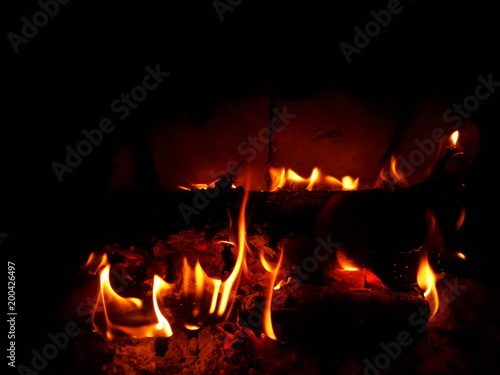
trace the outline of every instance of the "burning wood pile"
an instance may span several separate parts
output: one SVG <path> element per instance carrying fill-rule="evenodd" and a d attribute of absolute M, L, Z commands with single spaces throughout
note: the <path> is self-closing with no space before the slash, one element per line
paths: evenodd
<path fill-rule="evenodd" d="M 452 257 L 460 261 L 466 259 L 464 254 L 446 250 L 441 229 L 434 213 L 428 207 L 443 189 L 455 195 L 457 184 L 432 178 L 419 185 L 390 192 L 386 190 L 359 190 L 359 179 L 346 176 L 341 179 L 323 175 L 315 168 L 308 180 L 285 168 L 270 170 L 271 179 L 270 192 L 251 192 L 230 184 L 223 206 L 229 210 L 229 226 L 219 220 L 153 240 L 150 251 L 111 245 L 91 254 L 82 271 L 90 275 L 94 302 L 90 305 L 92 330 L 79 341 L 81 357 L 94 372 L 106 374 L 267 374 L 378 373 L 401 354 L 401 350 L 424 337 L 429 323 L 442 324 L 443 315 L 438 320 L 440 279 L 449 282 L 444 273 L 436 273 L 431 264 Z M 405 184 L 392 159 L 389 174 L 381 174 L 381 181 Z M 380 226 L 374 213 L 381 204 L 393 218 Z M 188 195 L 192 190 L 215 189 L 220 180 L 207 184 L 193 184 L 191 188 L 183 187 Z M 304 214 L 303 209 L 310 215 L 297 232 L 292 222 Z M 458 231 L 463 223 L 465 212 L 461 210 L 453 230 Z M 361 227 L 368 221 L 377 230 Z M 385 351 L 378 355 L 381 341 Z M 390 237 L 396 230 L 400 235 Z M 302 191 L 288 191 L 295 187 Z"/>

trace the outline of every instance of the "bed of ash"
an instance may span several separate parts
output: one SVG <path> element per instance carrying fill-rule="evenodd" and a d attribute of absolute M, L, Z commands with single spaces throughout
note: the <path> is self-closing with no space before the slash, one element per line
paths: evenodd
<path fill-rule="evenodd" d="M 365 374 L 367 360 L 373 362 L 375 355 L 381 351 L 378 339 L 373 337 L 373 343 L 359 344 L 360 350 L 346 337 L 345 327 L 351 324 L 353 340 L 365 340 L 371 331 L 367 328 L 370 314 L 381 309 L 389 310 L 387 321 L 379 323 L 391 325 L 401 315 L 403 319 L 426 303 L 417 287 L 404 293 L 398 293 L 368 284 L 357 290 L 333 277 L 326 277 L 326 286 L 316 286 L 306 283 L 283 267 L 278 274 L 276 282 L 282 281 L 282 286 L 274 291 L 272 304 L 273 324 L 278 340 L 272 340 L 264 334 L 261 325 L 251 323 L 251 315 L 266 297 L 267 276 L 257 257 L 247 257 L 248 272 L 242 277 L 238 288 L 232 296 L 236 306 L 232 321 L 208 323 L 193 331 L 175 327 L 173 336 L 166 338 L 138 338 L 122 337 L 109 341 L 88 329 L 77 339 L 76 348 L 82 373 L 134 375 L 254 374 Z M 488 305 L 489 289 L 470 279 L 459 280 L 452 276 L 442 274 L 437 286 L 442 300 L 440 310 L 423 334 L 418 336 L 412 345 L 391 361 L 387 374 L 464 374 L 477 367 L 480 360 L 484 374 L 495 373 L 494 353 L 500 352 L 500 335 L 495 328 L 493 315 L 500 310 L 497 300 L 492 308 L 480 310 L 481 306 Z M 106 246 L 102 251 L 119 258 L 133 281 L 128 287 L 139 298 L 148 298 L 151 294 L 151 279 L 155 273 L 168 279 L 184 257 L 198 259 L 208 275 L 222 276 L 229 271 L 227 261 L 236 257 L 236 248 L 212 245 L 228 238 L 227 230 L 223 229 L 210 234 L 205 230 L 194 229 L 159 239 L 153 239 L 152 251 L 148 252 L 135 248 L 125 249 L 117 245 Z M 272 257 L 277 254 L 269 245 L 269 239 L 262 228 L 254 226 L 248 230 L 247 240 L 251 250 L 262 251 Z M 492 314 L 480 315 L 476 311 L 488 311 Z M 364 350 L 369 346 L 374 348 L 372 352 Z M 321 324 L 328 321 L 323 331 Z"/>

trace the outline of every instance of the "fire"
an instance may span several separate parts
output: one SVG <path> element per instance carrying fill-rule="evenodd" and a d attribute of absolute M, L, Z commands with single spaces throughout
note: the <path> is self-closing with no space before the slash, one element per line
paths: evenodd
<path fill-rule="evenodd" d="M 430 312 L 429 321 L 435 315 L 439 308 L 439 300 L 437 291 L 436 286 L 436 276 L 429 263 L 427 253 L 428 252 L 424 251 L 421 259 L 417 275 L 417 282 L 419 286 L 424 292 L 424 298 L 428 301 L 430 308 Z"/>
<path fill-rule="evenodd" d="M 158 322 L 156 326 L 156 330 L 163 332 L 167 337 L 174 335 L 173 334 L 171 327 L 168 321 L 162 314 L 159 307 L 158 302 L 158 298 L 160 294 L 161 296 L 162 291 L 169 290 L 171 286 L 158 276 L 156 275 L 154 276 L 153 293 L 153 301 L 154 309 Z"/>
<path fill-rule="evenodd" d="M 249 191 L 248 188 L 245 192 L 242 203 L 240 207 L 238 227 L 238 253 L 236 263 L 229 277 L 226 279 L 221 287 L 222 291 L 217 315 L 222 316 L 225 312 L 229 299 L 230 294 L 234 284 L 239 279 L 241 267 L 245 267 L 244 260 L 245 262 L 245 251 L 247 247 L 246 238 L 246 223 L 245 210 L 249 195 Z"/>
<path fill-rule="evenodd" d="M 258 254 L 260 255 L 261 262 L 266 271 L 271 274 L 270 281 L 266 302 L 264 307 L 263 326 L 265 334 L 270 338 L 274 340 L 277 340 L 273 327 L 272 323 L 271 312 L 273 292 L 274 289 L 273 286 L 275 284 L 277 275 L 281 265 L 283 255 L 283 251 L 281 251 L 278 261 L 274 267 L 266 260 L 263 253 Z"/>
<path fill-rule="evenodd" d="M 337 261 L 339 265 L 343 271 L 358 271 L 359 269 L 352 260 L 347 257 L 345 253 L 338 249 L 337 248 L 336 255 Z"/>
<path fill-rule="evenodd" d="M 457 130 L 451 134 L 450 139 L 452 146 L 455 147 L 457 146 L 457 144 L 459 137 L 459 131 Z"/>
<path fill-rule="evenodd" d="M 397 162 L 397 158 L 393 155 L 391 158 L 388 170 L 384 168 L 380 171 L 379 178 L 382 180 L 392 184 L 396 184 L 400 186 L 408 186 L 409 184 L 404 174 L 399 170 Z"/>
<path fill-rule="evenodd" d="M 292 278 L 290 276 L 286 281 L 284 280 L 279 280 L 279 282 L 274 286 L 273 290 L 278 290 L 282 288 L 282 287 L 290 282 Z"/>
<path fill-rule="evenodd" d="M 456 256 L 457 254 L 457 258 L 458 257 L 463 260 L 466 260 L 466 258 L 465 254 L 461 253 L 462 252 L 457 252 Z"/>
<path fill-rule="evenodd" d="M 126 335 L 137 338 L 152 337 L 168 337 L 172 335 L 172 331 L 169 322 L 161 313 L 158 303 L 158 297 L 164 289 L 168 289 L 168 284 L 156 276 L 154 281 L 153 292 L 154 297 L 153 301 L 156 318 L 156 322 L 137 325 L 121 323 L 115 323 L 111 320 L 121 320 L 126 321 L 125 317 L 130 317 L 130 320 L 136 321 L 134 314 L 142 311 L 143 303 L 139 298 L 125 298 L 116 293 L 112 287 L 110 281 L 110 273 L 111 265 L 107 264 L 100 270 L 100 286 L 99 297 L 94 309 L 93 316 L 93 321 L 94 331 L 101 333 L 109 340 L 121 335 Z M 96 315 L 98 311 L 102 311 L 104 322 L 98 321 Z"/>
<path fill-rule="evenodd" d="M 342 190 L 355 190 L 358 188 L 359 182 L 359 178 L 353 179 L 352 177 L 348 176 L 344 176 L 342 179 Z"/>
<path fill-rule="evenodd" d="M 94 275 L 107 264 L 107 258 L 106 254 L 102 255 L 99 255 L 94 252 L 92 252 L 89 256 L 89 257 L 86 263 L 82 268 L 82 270 L 85 270 L 88 274 L 92 274 Z"/>
<path fill-rule="evenodd" d="M 196 189 L 200 190 L 204 190 L 214 188 L 217 182 L 221 180 L 220 178 L 218 179 L 217 179 L 208 184 L 200 183 L 191 183 L 191 186 Z M 189 188 L 182 186 L 177 186 L 181 189 L 191 191 L 191 188 Z"/>
<path fill-rule="evenodd" d="M 463 207 L 462 206 L 461 211 L 459 217 L 456 223 L 456 229 L 458 232 L 462 226 L 465 220 L 466 214 L 465 208 Z"/>
<path fill-rule="evenodd" d="M 327 175 L 323 176 L 319 168 L 315 167 L 308 178 L 304 178 L 291 169 L 269 167 L 270 185 L 270 191 L 275 191 L 286 188 L 296 190 L 306 190 L 310 191 L 315 190 L 354 190 L 358 189 L 359 183 L 359 178 L 354 179 L 349 176 L 345 176 L 340 180 L 334 177 Z"/>
<path fill-rule="evenodd" d="M 111 266 L 105 253 L 102 257 L 92 253 L 85 267 L 90 271 L 99 274 L 100 287 L 97 302 L 94 307 L 93 318 L 94 330 L 110 340 L 123 335 L 139 338 L 148 337 L 169 337 L 173 335 L 173 329 L 165 313 L 172 312 L 166 301 L 173 301 L 178 304 L 174 310 L 183 310 L 183 316 L 175 316 L 172 321 L 188 330 L 196 330 L 200 328 L 203 320 L 211 316 L 211 320 L 226 321 L 231 315 L 235 301 L 234 297 L 239 284 L 247 269 L 246 259 L 249 254 L 246 236 L 246 208 L 250 190 L 246 190 L 239 210 L 236 242 L 220 241 L 234 246 L 237 250 L 235 265 L 226 279 L 208 276 L 198 259 L 190 262 L 187 257 L 182 258 L 180 266 L 182 270 L 180 277 L 173 283 L 168 283 L 159 276 L 154 274 L 152 281 L 152 309 L 147 309 L 141 299 L 121 296 L 113 289 L 110 279 Z M 262 267 L 270 274 L 268 279 L 267 299 L 263 313 L 263 331 L 270 338 L 276 340 L 271 318 L 273 290 L 284 252 L 281 251 L 278 261 L 273 265 L 260 253 Z"/>

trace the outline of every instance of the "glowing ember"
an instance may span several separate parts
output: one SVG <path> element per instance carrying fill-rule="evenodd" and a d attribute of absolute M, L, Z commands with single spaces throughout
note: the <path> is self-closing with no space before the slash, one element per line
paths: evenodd
<path fill-rule="evenodd" d="M 270 184 L 270 191 L 276 191 L 280 189 L 305 190 L 311 191 L 314 190 L 354 190 L 358 189 L 359 183 L 359 178 L 354 179 L 349 176 L 345 176 L 340 180 L 334 177 L 327 175 L 323 176 L 320 170 L 315 167 L 308 178 L 304 178 L 291 169 L 281 168 L 274 168 L 269 168 Z"/>
<path fill-rule="evenodd" d="M 429 321 L 435 315 L 439 308 L 439 300 L 437 291 L 436 286 L 436 278 L 435 274 L 430 265 L 428 259 L 427 252 L 424 251 L 421 259 L 417 275 L 417 282 L 419 286 L 424 292 L 424 298 L 428 301 L 430 308 L 430 312 Z"/>
<path fill-rule="evenodd" d="M 184 325 L 186 329 L 191 330 L 196 330 L 200 329 L 200 327 L 195 325 L 191 325 L 186 323 Z"/>
<path fill-rule="evenodd" d="M 345 253 L 338 249 L 337 249 L 336 253 L 337 261 L 342 271 L 357 271 L 360 269 L 355 264 L 353 260 L 347 257 Z"/>

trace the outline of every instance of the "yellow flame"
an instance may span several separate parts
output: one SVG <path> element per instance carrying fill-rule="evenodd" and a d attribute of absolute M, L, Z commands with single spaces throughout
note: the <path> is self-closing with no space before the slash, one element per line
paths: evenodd
<path fill-rule="evenodd" d="M 112 309 L 113 316 L 118 317 L 141 309 L 143 305 L 141 300 L 136 298 L 126 298 L 119 295 L 114 291 L 110 283 L 110 265 L 108 264 L 100 271 L 100 289 L 99 298 L 94 309 L 93 318 L 94 331 L 104 334 L 107 339 L 111 340 L 115 338 L 117 333 L 121 333 L 133 337 L 139 338 L 160 336 L 161 337 L 168 337 L 172 335 L 170 326 L 167 320 L 161 313 L 156 299 L 162 289 L 167 288 L 163 285 L 160 285 L 159 282 L 167 284 L 156 275 L 153 294 L 155 295 L 154 304 L 157 323 L 138 325 L 126 325 L 113 323 L 110 317 Z M 102 312 L 104 317 L 104 327 L 98 326 L 95 320 L 95 315 L 99 308 L 102 308 Z"/>
<path fill-rule="evenodd" d="M 276 290 L 278 290 L 285 285 L 289 283 L 292 278 L 290 276 L 286 281 L 284 280 L 279 280 L 279 282 L 275 285 L 273 289 Z"/>
<path fill-rule="evenodd" d="M 159 331 L 162 331 L 166 337 L 170 337 L 173 333 L 170 325 L 168 321 L 162 314 L 159 307 L 158 302 L 158 298 L 164 290 L 168 290 L 171 286 L 157 275 L 155 275 L 153 285 L 153 301 L 154 309 L 158 322 L 155 328 Z"/>
<path fill-rule="evenodd" d="M 466 260 L 466 258 L 465 254 L 461 253 L 462 252 L 457 252 L 457 256 L 462 259 L 465 260 Z"/>
<path fill-rule="evenodd" d="M 99 272 L 100 286 L 98 302 L 94 307 L 93 318 L 94 330 L 102 334 L 110 340 L 119 335 L 126 335 L 137 338 L 148 337 L 170 337 L 173 333 L 172 328 L 167 318 L 162 312 L 166 294 L 178 295 L 178 291 L 182 296 L 181 306 L 187 306 L 190 310 L 184 322 L 180 322 L 187 330 L 198 330 L 201 325 L 200 321 L 210 315 L 214 314 L 226 320 L 230 314 L 235 301 L 232 297 L 246 268 L 246 259 L 247 253 L 252 255 L 246 240 L 246 208 L 249 197 L 249 190 L 245 190 L 238 216 L 237 242 L 220 241 L 237 247 L 237 258 L 234 266 L 228 277 L 223 281 L 219 278 L 211 277 L 207 275 L 198 259 L 192 266 L 187 257 L 183 257 L 181 261 L 182 276 L 177 279 L 175 283 L 169 284 L 158 275 L 154 275 L 152 282 L 152 299 L 153 311 L 143 311 L 143 302 L 137 298 L 126 298 L 121 296 L 113 290 L 110 281 L 110 275 L 111 265 L 107 263 L 107 257 L 105 253 L 100 261 L 94 253 L 90 256 L 87 264 L 95 264 L 99 261 L 100 273 Z M 270 338 L 276 339 L 271 320 L 271 312 L 273 289 L 281 263 L 283 255 L 282 250 L 277 264 L 271 264 L 260 253 L 263 266 L 270 274 L 269 280 L 268 297 L 264 310 L 263 330 Z M 138 324 L 143 318 L 146 324 Z"/>
<path fill-rule="evenodd" d="M 197 330 L 201 328 L 198 326 L 185 323 L 184 325 L 186 329 L 191 330 Z"/>
<path fill-rule="evenodd" d="M 456 147 L 459 137 L 459 131 L 457 130 L 453 132 L 450 137 L 450 140 L 454 148 L 455 147 Z"/>
<path fill-rule="evenodd" d="M 263 320 L 263 328 L 266 335 L 273 340 L 277 340 L 272 323 L 271 310 L 272 312 L 272 307 L 273 289 L 274 291 L 273 285 L 275 284 L 278 272 L 281 266 L 282 259 L 283 255 L 283 251 L 280 252 L 279 260 L 273 268 L 271 265 L 265 258 L 264 254 L 262 252 L 259 254 L 263 266 L 271 275 L 271 279 L 269 283 L 269 287 L 266 302 L 264 307 Z"/>
<path fill-rule="evenodd" d="M 424 292 L 424 298 L 428 301 L 430 309 L 430 314 L 429 319 L 430 321 L 439 309 L 439 299 L 436 287 L 436 278 L 435 274 L 430 265 L 428 259 L 427 252 L 424 251 L 421 259 L 417 275 L 417 282 L 419 286 Z"/>
<path fill-rule="evenodd" d="M 344 252 L 338 249 L 337 249 L 336 253 L 336 257 L 340 267 L 341 267 L 343 271 L 358 271 L 359 269 L 355 264 L 352 259 L 348 258 Z"/>
<path fill-rule="evenodd" d="M 222 292 L 217 313 L 221 317 L 226 311 L 226 309 L 233 286 L 240 275 L 240 271 L 244 264 L 246 244 L 246 224 L 245 211 L 249 195 L 249 189 L 246 189 L 240 208 L 238 226 L 238 253 L 236 262 L 230 275 L 224 282 L 222 286 Z"/>
<path fill-rule="evenodd" d="M 287 188 L 298 190 L 302 189 L 310 191 L 317 189 L 338 190 L 342 187 L 342 190 L 357 190 L 359 183 L 359 178 L 354 179 L 349 176 L 345 176 L 340 180 L 334 177 L 327 175 L 323 176 L 319 168 L 314 167 L 309 178 L 305 178 L 299 175 L 292 169 L 269 167 L 270 185 L 270 191 L 276 191 L 280 189 Z"/>
<path fill-rule="evenodd" d="M 359 182 L 359 178 L 353 179 L 352 177 L 348 176 L 344 176 L 342 179 L 342 189 L 345 190 L 355 190 L 358 188 Z"/>
<path fill-rule="evenodd" d="M 218 179 L 217 179 L 208 184 L 200 183 L 191 183 L 191 186 L 196 189 L 200 190 L 204 190 L 208 189 L 215 188 L 217 182 L 218 182 L 222 179 L 220 178 Z M 178 185 L 178 188 L 185 190 L 191 191 L 191 188 L 189 188 L 182 186 Z"/>

